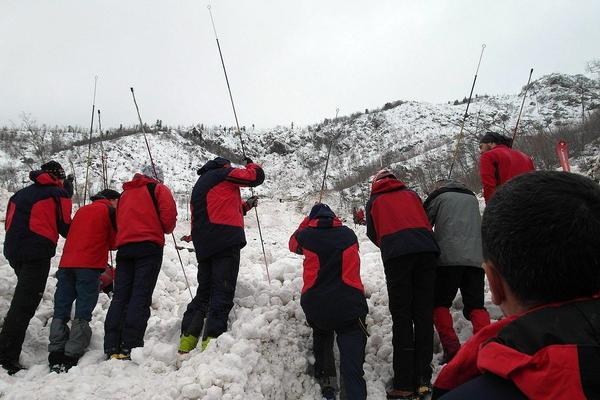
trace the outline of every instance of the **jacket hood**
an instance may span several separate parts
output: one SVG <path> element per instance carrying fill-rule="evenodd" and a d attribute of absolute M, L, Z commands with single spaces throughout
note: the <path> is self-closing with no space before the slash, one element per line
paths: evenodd
<path fill-rule="evenodd" d="M 145 186 L 151 183 L 157 184 L 161 183 L 158 180 L 151 178 L 148 177 L 139 173 L 136 173 L 131 181 L 123 183 L 123 190 L 133 189 L 138 187 Z"/>
<path fill-rule="evenodd" d="M 406 188 L 405 184 L 397 179 L 391 178 L 385 178 L 375 182 L 372 187 L 371 194 L 377 194 Z"/>
<path fill-rule="evenodd" d="M 340 219 L 337 217 L 329 218 L 331 217 L 316 217 L 318 218 L 311 219 L 308 224 L 309 227 L 316 228 L 329 228 L 340 227 L 343 225 Z"/>
<path fill-rule="evenodd" d="M 45 171 L 41 171 L 31 171 L 29 174 L 29 178 L 37 184 L 47 186 L 52 186 L 63 187 L 63 185 L 58 178 L 55 177 L 51 174 Z"/>
<path fill-rule="evenodd" d="M 469 188 L 460 182 L 458 181 L 452 180 L 441 186 L 441 188 L 454 189 L 470 190 Z"/>
<path fill-rule="evenodd" d="M 198 175 L 202 175 L 208 171 L 210 170 L 222 168 L 230 166 L 231 163 L 230 160 L 221 157 L 217 157 L 214 159 L 209 161 L 200 168 L 197 172 Z"/>
<path fill-rule="evenodd" d="M 327 204 L 321 203 L 317 203 L 319 204 L 314 205 L 311 210 L 309 214 L 309 220 L 311 220 L 317 218 L 335 218 L 336 216 L 335 214 L 330 208 Z"/>

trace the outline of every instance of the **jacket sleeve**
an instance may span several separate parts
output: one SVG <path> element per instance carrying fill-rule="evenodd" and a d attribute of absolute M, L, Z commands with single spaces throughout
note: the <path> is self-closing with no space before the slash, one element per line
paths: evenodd
<path fill-rule="evenodd" d="M 225 179 L 239 186 L 250 187 L 254 187 L 258 186 L 264 182 L 265 177 L 263 169 L 257 164 L 253 163 L 248 163 L 245 168 L 233 168 Z"/>
<path fill-rule="evenodd" d="M 369 200 L 366 206 L 366 212 L 365 210 L 366 217 L 367 233 L 366 231 L 367 237 L 372 241 L 370 242 L 374 243 L 378 248 L 379 246 L 377 238 L 377 232 L 376 232 L 373 220 L 371 213 L 372 204 L 372 200 Z"/>
<path fill-rule="evenodd" d="M 71 221 L 72 203 L 70 198 L 63 197 L 59 197 L 57 203 L 57 226 L 59 234 L 64 238 L 66 238 L 69 230 Z"/>
<path fill-rule="evenodd" d="M 108 219 L 109 217 L 108 230 L 109 230 L 108 235 L 109 250 L 116 250 L 116 236 L 117 232 L 116 217 L 116 209 L 111 206 L 107 207 Z"/>
<path fill-rule="evenodd" d="M 247 214 L 247 213 L 252 207 L 249 206 L 247 201 L 243 201 L 242 204 L 242 212 L 244 216 Z"/>
<path fill-rule="evenodd" d="M 424 203 L 425 210 L 428 217 L 430 223 L 432 227 L 435 225 L 436 219 L 439 209 L 439 203 L 438 198 L 436 198 L 431 201 L 427 202 Z"/>
<path fill-rule="evenodd" d="M 496 180 L 496 170 L 497 166 L 495 160 L 493 160 L 492 156 L 489 151 L 481 155 L 480 160 L 480 174 L 484 198 L 486 203 L 487 204 L 490 199 L 495 191 L 497 183 Z"/>
<path fill-rule="evenodd" d="M 308 226 L 309 221 L 308 217 L 305 217 L 304 219 L 296 230 L 291 236 L 289 240 L 289 248 L 291 252 L 298 254 L 303 254 L 302 248 L 299 242 L 298 243 L 297 235 Z"/>
<path fill-rule="evenodd" d="M 155 193 L 159 209 L 160 220 L 164 233 L 168 234 L 172 233 L 176 225 L 177 215 L 177 210 L 175 201 L 168 187 L 163 184 L 158 184 L 155 188 Z"/>

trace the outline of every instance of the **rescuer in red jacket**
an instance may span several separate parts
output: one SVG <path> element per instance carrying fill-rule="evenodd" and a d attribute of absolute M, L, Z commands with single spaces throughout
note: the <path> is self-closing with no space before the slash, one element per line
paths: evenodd
<path fill-rule="evenodd" d="M 73 219 L 65 244 L 57 273 L 57 286 L 54 297 L 54 312 L 50 330 L 48 350 L 49 354 L 48 360 L 51 371 L 64 372 L 76 364 L 90 343 L 92 332 L 89 326 L 94 308 L 98 300 L 100 276 L 107 266 L 109 250 L 114 249 L 116 233 L 116 208 L 120 193 L 108 188 L 91 197 L 92 202 L 78 210 Z M 73 302 L 75 302 L 75 315 L 70 330 L 66 323 L 70 320 Z"/>
<path fill-rule="evenodd" d="M 522 152 L 512 149 L 512 139 L 493 132 L 487 132 L 480 140 L 479 148 L 481 153 L 480 158 L 480 173 L 484 199 L 487 204 L 498 187 L 510 179 L 525 172 L 533 171 L 535 169 L 534 164 L 531 158 Z"/>
<path fill-rule="evenodd" d="M 50 262 L 55 253 L 59 234 L 66 238 L 71 220 L 71 203 L 70 194 L 65 188 L 65 173 L 59 162 L 51 161 L 41 166 L 41 170 L 31 172 L 29 176 L 33 184 L 15 193 L 10 199 L 7 207 L 5 225 L 6 233 L 4 245 L 4 255 L 17 276 L 17 283 L 10 307 L 5 317 L 0 337 L 0 364 L 10 375 L 22 369 L 19 358 L 29 322 L 34 315 L 43 295 L 50 267 Z"/>
<path fill-rule="evenodd" d="M 195 297 L 188 305 L 182 320 L 179 353 L 187 353 L 195 348 L 201 336 L 203 337 L 202 349 L 206 347 L 209 341 L 226 331 L 229 312 L 232 308 L 240 262 L 240 251 L 246 244 L 243 218 L 246 212 L 257 205 L 258 197 L 252 197 L 243 203 L 240 194 L 240 187 L 255 187 L 263 183 L 265 176 L 262 168 L 247 157 L 245 168 L 234 168 L 228 159 L 217 157 L 208 162 L 198 170 L 199 177 L 193 189 L 191 197 L 192 225 L 191 233 L 198 264 L 198 288 Z"/>
<path fill-rule="evenodd" d="M 409 189 L 388 170 L 381 170 L 373 179 L 371 195 L 366 207 L 367 235 L 372 242 L 381 249 L 381 255 L 384 266 L 389 299 L 389 307 L 393 323 L 393 386 L 387 393 L 387 399 L 404 399 L 426 394 L 430 391 L 432 371 L 431 363 L 433 355 L 433 314 L 435 271 L 439 249 L 433 235 L 431 227 L 420 198 L 415 192 Z"/>
<path fill-rule="evenodd" d="M 476 399 L 496 400 L 503 399 L 561 400 L 600 399 L 600 391 L 600 263 L 600 186 L 582 175 L 563 172 L 545 171 L 524 174 L 514 178 L 496 193 L 485 210 L 482 221 L 483 260 L 493 302 L 499 306 L 506 317 L 482 329 L 464 344 L 452 361 L 441 370 L 434 385 L 434 397 L 445 400 Z"/>
<path fill-rule="evenodd" d="M 169 189 L 162 183 L 163 177 L 162 170 L 157 166 L 148 165 L 129 182 L 124 183 L 116 214 L 118 231 L 116 237 L 116 276 L 114 293 L 105 322 L 104 350 L 108 357 L 119 359 L 130 359 L 131 348 L 144 346 L 144 335 L 149 317 L 153 291 L 160 271 L 165 240 L 163 235 L 172 233 L 176 224 L 177 211 L 174 199 Z"/>

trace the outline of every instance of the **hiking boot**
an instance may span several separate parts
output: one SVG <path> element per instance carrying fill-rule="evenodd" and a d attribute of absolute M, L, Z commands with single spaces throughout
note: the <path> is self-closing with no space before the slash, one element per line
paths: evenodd
<path fill-rule="evenodd" d="M 22 370 L 27 369 L 20 365 L 18 361 L 5 361 L 1 363 L 2 368 L 6 370 L 8 374 L 9 375 L 13 375 Z"/>
<path fill-rule="evenodd" d="M 65 355 L 64 358 L 63 362 L 64 372 L 68 372 L 69 370 L 70 369 L 78 364 L 79 357 Z"/>
<path fill-rule="evenodd" d="M 410 391 L 406 391 L 398 389 L 392 389 L 394 388 L 387 390 L 386 394 L 386 398 L 389 399 L 402 399 L 413 400 L 417 400 L 421 397 L 416 392 Z"/>
<path fill-rule="evenodd" d="M 110 355 L 110 359 L 125 360 L 131 360 L 130 354 L 119 353 L 115 353 Z"/>
<path fill-rule="evenodd" d="M 329 400 L 335 400 L 335 388 L 330 386 L 324 386 L 323 388 L 322 386 L 321 392 L 324 399 Z"/>
<path fill-rule="evenodd" d="M 191 335 L 185 335 L 185 334 L 180 336 L 180 342 L 178 350 L 179 354 L 184 354 L 188 353 L 196 348 L 197 345 L 199 340 L 199 337 Z M 203 343 L 202 349 L 203 351 L 205 347 Z"/>
<path fill-rule="evenodd" d="M 204 351 L 207 347 L 212 339 L 214 339 L 213 337 L 207 336 L 202 342 L 201 347 L 201 351 Z"/>

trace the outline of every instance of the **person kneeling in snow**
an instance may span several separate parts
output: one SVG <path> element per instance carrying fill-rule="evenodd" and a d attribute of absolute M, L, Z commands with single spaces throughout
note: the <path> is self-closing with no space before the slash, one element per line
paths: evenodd
<path fill-rule="evenodd" d="M 57 286 L 54 298 L 54 313 L 50 329 L 50 342 L 48 346 L 49 355 L 48 359 L 51 370 L 57 372 L 67 371 L 78 362 L 90 342 L 92 333 L 89 324 L 98 299 L 99 291 L 100 277 L 106 268 L 109 250 L 114 248 L 116 229 L 115 210 L 120 195 L 117 191 L 106 189 L 91 197 L 92 203 L 80 208 L 74 216 L 65 244 L 57 273 Z M 70 319 L 73 302 L 76 302 L 75 317 L 69 330 L 67 323 Z"/>
<path fill-rule="evenodd" d="M 291 237 L 289 243 L 289 251 L 304 255 L 304 284 L 301 297 L 301 304 L 309 324 L 313 330 L 313 350 L 315 358 L 314 375 L 321 385 L 323 396 L 329 399 L 335 398 L 334 382 L 336 375 L 335 362 L 333 352 L 334 331 L 337 335 L 337 341 L 340 354 L 340 369 L 347 400 L 367 399 L 363 367 L 365 355 L 366 333 L 365 319 L 368 309 L 360 276 L 360 262 L 358 242 L 355 233 L 341 222 L 327 205 L 319 203 L 315 205 Z"/>
<path fill-rule="evenodd" d="M 546 171 L 527 173 L 514 178 L 501 187 L 488 204 L 482 219 L 482 236 L 484 265 L 494 303 L 500 306 L 506 318 L 484 328 L 464 344 L 453 360 L 442 369 L 434 385 L 434 397 L 445 400 L 464 399 L 546 399 L 600 399 L 600 245 L 600 187 L 588 178 L 572 173 Z"/>
<path fill-rule="evenodd" d="M 179 353 L 187 353 L 195 349 L 204 328 L 202 350 L 205 349 L 211 339 L 217 337 L 227 330 L 228 315 L 232 308 L 240 262 L 240 251 L 246 244 L 243 215 L 257 205 L 258 199 L 255 195 L 242 203 L 239 187 L 254 187 L 263 183 L 265 177 L 262 168 L 246 157 L 246 168 L 233 168 L 229 160 L 218 157 L 209 161 L 198 170 L 199 177 L 193 189 L 191 198 L 192 218 L 191 234 L 198 264 L 198 271 L 197 275 L 198 285 L 196 296 L 188 305 L 182 320 Z M 203 321 L 206 317 L 206 327 Z"/>

